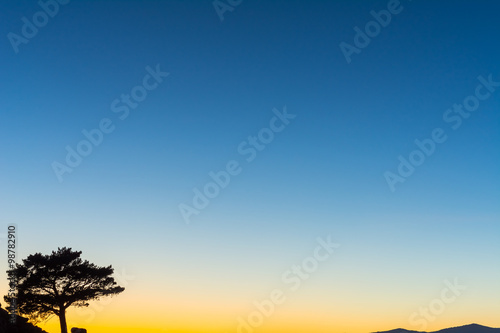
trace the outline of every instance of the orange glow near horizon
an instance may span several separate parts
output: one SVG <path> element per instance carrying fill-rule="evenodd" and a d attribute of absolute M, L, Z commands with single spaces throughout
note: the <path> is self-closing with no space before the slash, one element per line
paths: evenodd
<path fill-rule="evenodd" d="M 411 330 L 431 332 L 450 327 L 460 326 L 475 323 L 491 327 L 499 327 L 498 318 L 485 310 L 495 307 L 495 300 L 484 301 L 481 307 L 473 306 L 476 301 L 470 294 L 464 294 L 460 300 L 450 305 L 438 316 L 424 328 L 411 324 L 409 318 L 414 311 L 429 304 L 429 300 L 415 304 L 410 299 L 403 303 L 394 295 L 381 296 L 365 293 L 361 297 L 346 290 L 340 290 L 333 292 L 320 291 L 308 286 L 294 294 L 288 292 L 285 303 L 276 305 L 270 317 L 263 317 L 262 324 L 255 327 L 252 332 L 244 329 L 239 331 L 239 318 L 247 322 L 250 315 L 256 311 L 254 301 L 264 302 L 263 295 L 250 300 L 224 297 L 215 298 L 213 294 L 200 296 L 196 301 L 194 295 L 184 295 L 157 290 L 156 294 L 147 288 L 140 292 L 132 285 L 127 293 L 92 303 L 88 308 L 70 308 L 67 312 L 68 331 L 72 327 L 86 328 L 89 333 L 158 333 L 162 332 L 175 333 L 210 333 L 215 332 L 242 333 L 343 333 L 365 333 L 390 330 L 400 328 Z M 59 319 L 54 315 L 50 320 L 37 325 L 50 333 L 60 333 Z M 170 298 L 164 298 L 164 294 L 170 294 Z M 393 304 L 400 304 L 396 308 Z"/>
<path fill-rule="evenodd" d="M 208 309 L 205 314 L 192 312 L 175 311 L 172 307 L 150 311 L 124 307 L 116 302 L 117 306 L 107 308 L 94 317 L 92 321 L 88 322 L 72 308 L 67 312 L 68 330 L 72 327 L 79 327 L 86 328 L 89 333 L 158 333 L 162 332 L 175 333 L 214 333 L 219 332 L 252 333 L 247 329 L 238 330 L 238 317 L 245 318 L 251 313 L 237 314 L 231 309 L 223 313 L 221 308 L 215 311 Z M 366 333 L 401 328 L 419 331 L 420 327 L 410 325 L 407 315 L 395 316 L 389 312 L 384 316 L 381 311 L 366 309 L 359 311 L 351 311 L 354 309 L 326 309 L 306 310 L 294 304 L 289 305 L 284 304 L 283 308 L 277 310 L 269 317 L 264 319 L 262 324 L 254 328 L 250 327 L 252 332 L 271 333 L 333 333 L 337 332 L 354 333 Z M 466 312 L 450 311 L 441 315 L 432 323 L 430 322 L 424 331 L 435 331 L 445 328 L 475 323 L 496 328 L 498 319 L 486 315 L 467 313 L 469 309 L 462 309 Z M 60 333 L 58 317 L 52 317 L 48 322 L 38 325 L 50 333 Z"/>

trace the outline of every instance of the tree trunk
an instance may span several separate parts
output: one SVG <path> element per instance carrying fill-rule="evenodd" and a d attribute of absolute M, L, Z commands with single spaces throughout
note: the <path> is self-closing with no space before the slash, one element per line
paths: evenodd
<path fill-rule="evenodd" d="M 67 326 L 65 314 L 65 310 L 64 308 L 60 308 L 59 315 L 61 331 L 61 333 L 67 333 Z"/>

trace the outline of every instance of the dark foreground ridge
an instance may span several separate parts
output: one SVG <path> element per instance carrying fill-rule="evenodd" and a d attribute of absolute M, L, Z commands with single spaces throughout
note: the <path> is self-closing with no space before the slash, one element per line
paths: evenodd
<path fill-rule="evenodd" d="M 10 324 L 10 316 L 8 312 L 4 309 L 0 307 L 0 333 L 47 333 L 47 332 L 38 327 L 33 325 L 29 323 L 27 318 L 17 316 L 17 321 L 15 325 Z"/>
<path fill-rule="evenodd" d="M 455 327 L 444 329 L 438 331 L 428 332 L 408 330 L 400 328 L 392 330 L 387 331 L 377 332 L 375 333 L 500 333 L 500 328 L 493 328 L 476 324 L 470 324 L 463 326 Z"/>

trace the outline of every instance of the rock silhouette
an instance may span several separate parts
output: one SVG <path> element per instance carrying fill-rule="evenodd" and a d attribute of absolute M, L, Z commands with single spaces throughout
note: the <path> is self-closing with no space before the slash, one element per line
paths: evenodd
<path fill-rule="evenodd" d="M 48 333 L 37 326 L 28 323 L 28 319 L 23 317 L 17 316 L 16 324 L 10 324 L 10 316 L 9 312 L 2 308 L 0 308 L 0 333 Z"/>
<path fill-rule="evenodd" d="M 71 329 L 71 333 L 87 333 L 87 330 L 83 328 L 79 328 L 73 327 Z"/>

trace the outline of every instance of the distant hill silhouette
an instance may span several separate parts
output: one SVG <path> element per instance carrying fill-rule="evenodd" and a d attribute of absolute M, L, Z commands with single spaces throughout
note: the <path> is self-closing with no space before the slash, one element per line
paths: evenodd
<path fill-rule="evenodd" d="M 4 309 L 0 307 L 0 333 L 48 333 L 40 328 L 29 323 L 27 318 L 17 316 L 17 321 L 15 325 L 10 325 L 10 316 L 8 312 Z"/>
<path fill-rule="evenodd" d="M 392 330 L 380 332 L 375 333 L 500 333 L 500 328 L 493 328 L 480 325 L 476 324 L 470 324 L 464 326 L 454 327 L 431 332 L 427 332 L 408 330 L 400 328 Z"/>

